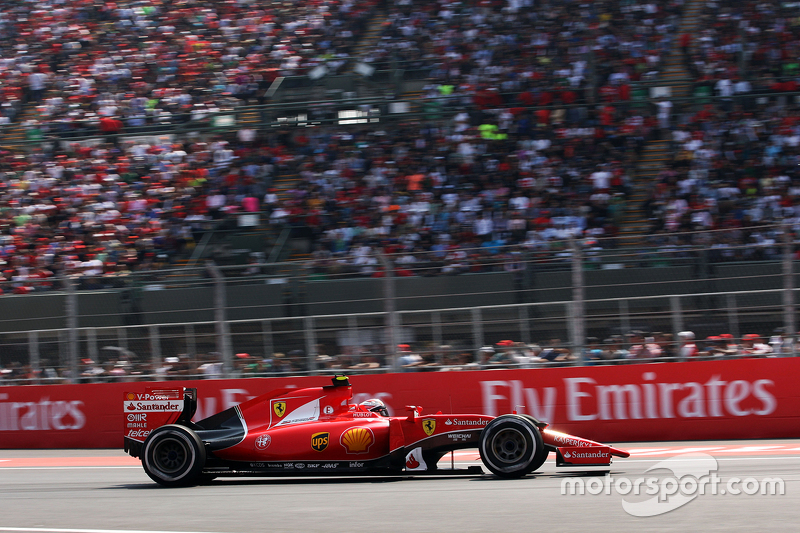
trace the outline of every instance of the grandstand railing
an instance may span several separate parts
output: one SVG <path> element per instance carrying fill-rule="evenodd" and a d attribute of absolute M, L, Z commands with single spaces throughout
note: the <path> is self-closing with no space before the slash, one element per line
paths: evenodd
<path fill-rule="evenodd" d="M 44 140 L 52 142 L 79 142 L 102 137 L 111 138 L 130 138 L 165 135 L 214 134 L 236 131 L 245 127 L 264 129 L 292 126 L 303 127 L 326 125 L 343 125 L 414 120 L 435 120 L 448 119 L 468 106 L 462 101 L 465 96 L 458 94 L 428 98 L 409 98 L 397 93 L 379 96 L 314 99 L 312 92 L 305 95 L 294 94 L 290 99 L 276 98 L 277 103 L 258 105 L 231 105 L 214 113 L 206 114 L 201 120 L 192 120 L 189 113 L 178 115 L 166 122 L 132 127 L 126 125 L 120 133 L 111 135 L 101 133 L 96 120 L 79 120 L 63 126 L 56 121 L 49 122 L 45 119 L 36 127 L 44 129 L 32 138 L 6 141 L 5 145 L 39 144 Z M 504 107 L 533 110 L 540 109 L 568 109 L 589 108 L 600 105 L 628 108 L 649 108 L 658 99 L 659 89 L 683 84 L 708 85 L 690 78 L 674 78 L 667 80 L 650 80 L 633 83 L 632 99 L 625 101 L 604 101 L 595 91 L 582 89 L 577 91 L 579 100 L 573 104 L 553 104 L 545 106 L 524 106 L 516 99 L 521 92 L 499 92 Z M 666 96 L 675 106 L 672 113 L 677 114 L 683 107 L 701 105 L 725 101 L 762 103 L 780 98 L 798 99 L 800 92 L 775 92 L 756 85 L 752 92 L 724 97 L 714 94 L 714 90 L 684 97 Z M 313 83 L 304 76 L 297 76 L 296 84 Z M 765 80 L 751 80 L 755 84 Z"/>

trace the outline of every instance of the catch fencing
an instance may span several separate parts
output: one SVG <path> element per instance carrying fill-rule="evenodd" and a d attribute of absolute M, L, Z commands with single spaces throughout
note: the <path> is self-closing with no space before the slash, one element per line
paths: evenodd
<path fill-rule="evenodd" d="M 55 287 L 25 295 L 10 294 L 0 298 L 0 366 L 3 384 L 48 383 L 303 375 L 338 370 L 354 373 L 456 369 L 622 364 L 626 357 L 595 357 L 593 350 L 608 351 L 612 340 L 626 350 L 638 341 L 628 335 L 636 330 L 662 344 L 665 352 L 656 360 L 679 360 L 679 333 L 692 330 L 701 353 L 711 342 L 709 336 L 731 335 L 730 345 L 741 345 L 742 337 L 756 335 L 772 356 L 793 356 L 796 352 L 794 245 L 791 232 L 772 227 L 786 237 L 760 249 L 758 260 L 742 260 L 754 247 L 747 245 L 729 247 L 725 256 L 714 257 L 713 249 L 703 245 L 613 247 L 573 240 L 549 245 L 548 249 L 517 247 L 479 256 L 462 272 L 444 275 L 442 264 L 427 262 L 401 276 L 396 257 L 374 253 L 377 265 L 372 272 L 320 270 L 314 261 L 220 267 L 210 263 L 200 268 L 147 272 L 105 285 L 63 277 Z M 521 356 L 514 359 L 498 357 L 510 341 Z M 534 356 L 552 349 L 566 356 L 543 359 Z M 402 344 L 422 358 L 411 366 Z M 489 348 L 496 351 L 493 360 L 484 356 Z M 736 357 L 743 354 L 731 353 L 713 357 Z"/>

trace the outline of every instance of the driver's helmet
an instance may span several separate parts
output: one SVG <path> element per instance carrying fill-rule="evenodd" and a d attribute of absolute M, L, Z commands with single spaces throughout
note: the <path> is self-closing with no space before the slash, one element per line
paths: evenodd
<path fill-rule="evenodd" d="M 371 412 L 375 412 L 382 416 L 389 416 L 388 410 L 385 404 L 382 400 L 378 399 L 369 399 L 360 403 L 359 405 L 363 410 Z"/>

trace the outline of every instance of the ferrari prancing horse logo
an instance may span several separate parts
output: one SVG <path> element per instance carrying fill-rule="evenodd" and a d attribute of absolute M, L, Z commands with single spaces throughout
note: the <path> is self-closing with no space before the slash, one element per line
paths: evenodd
<path fill-rule="evenodd" d="M 427 419 L 422 421 L 422 426 L 425 433 L 430 436 L 435 432 L 436 426 L 436 419 Z"/>
<path fill-rule="evenodd" d="M 284 416 L 286 412 L 286 402 L 282 401 L 278 401 L 273 403 L 273 409 L 275 413 L 279 418 Z"/>

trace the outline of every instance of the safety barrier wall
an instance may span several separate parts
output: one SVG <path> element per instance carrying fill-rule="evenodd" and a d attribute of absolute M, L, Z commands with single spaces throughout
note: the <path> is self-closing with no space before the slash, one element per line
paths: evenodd
<path fill-rule="evenodd" d="M 318 281 L 278 280 L 282 283 L 266 284 L 263 278 L 234 278 L 226 281 L 228 320 L 269 319 L 307 314 L 314 315 L 384 312 L 384 280 L 374 278 Z M 449 276 L 396 278 L 397 310 L 405 311 L 522 303 L 563 302 L 573 298 L 571 272 L 533 271 L 524 295 L 514 284 L 513 275 L 502 272 Z M 215 306 L 212 280 L 204 280 L 186 285 L 159 283 L 139 289 L 76 291 L 77 327 L 110 327 L 137 324 L 189 323 L 215 320 Z M 585 296 L 586 300 L 666 295 L 780 289 L 784 287 L 780 263 L 716 265 L 712 277 L 697 279 L 692 266 L 677 266 L 666 268 L 631 268 L 585 272 Z M 67 328 L 66 297 L 62 291 L 29 295 L 6 295 L 0 299 L 0 332 Z M 781 305 L 780 295 L 774 294 L 765 305 Z M 800 287 L 800 274 L 795 274 L 792 284 Z"/>
<path fill-rule="evenodd" d="M 478 413 L 497 415 L 517 410 L 551 423 L 555 429 L 607 442 L 681 440 L 779 438 L 800 438 L 800 396 L 794 377 L 800 374 L 800 357 L 611 366 L 360 375 L 352 377 L 355 403 L 374 397 L 384 400 L 395 415 L 403 415 L 407 405 L 421 405 L 424 413 Z M 13 387 L 0 388 L 0 448 L 121 448 L 126 423 L 123 411 L 123 392 L 145 390 L 146 382 Z M 201 419 L 250 398 L 279 388 L 329 385 L 328 376 L 171 382 L 168 385 L 198 387 L 199 405 L 195 419 Z"/>

